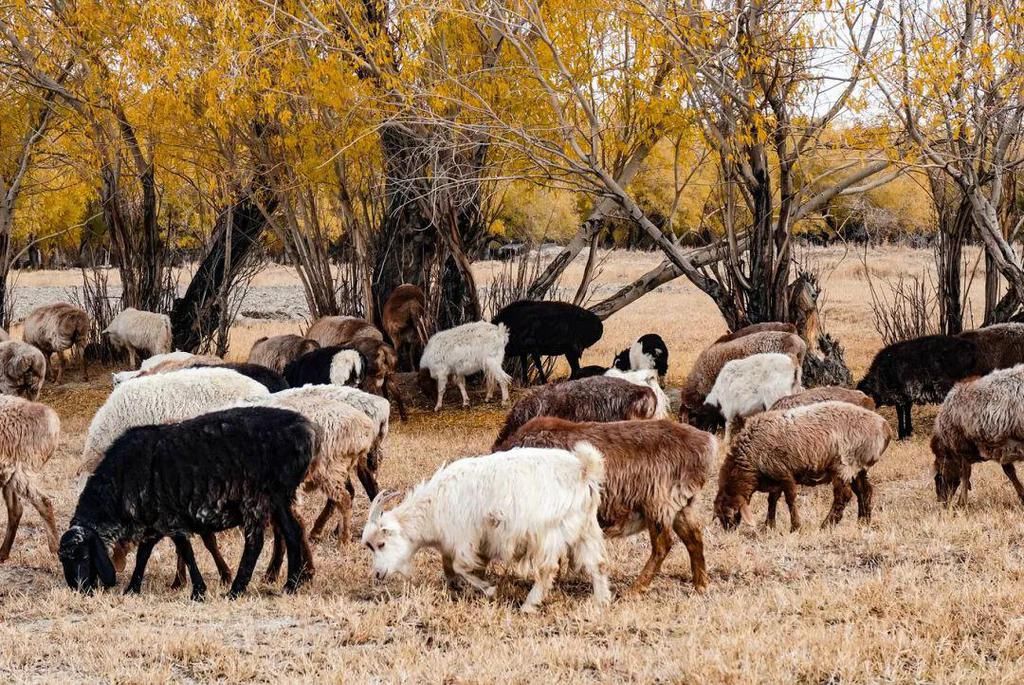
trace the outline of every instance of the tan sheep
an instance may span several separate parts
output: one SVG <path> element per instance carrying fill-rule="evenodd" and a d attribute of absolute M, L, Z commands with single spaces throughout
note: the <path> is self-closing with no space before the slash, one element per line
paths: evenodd
<path fill-rule="evenodd" d="M 37 400 L 45 380 L 46 364 L 45 356 L 35 347 L 20 341 L 0 341 L 0 393 L 7 395 L 15 395 L 31 400 Z"/>
<path fill-rule="evenodd" d="M 769 526 L 774 524 L 774 507 L 780 492 L 784 493 L 790 514 L 792 531 L 799 528 L 800 520 L 796 505 L 797 485 L 814 486 L 831 482 L 833 488 L 833 505 L 822 527 L 839 523 L 846 505 L 853 494 L 857 495 L 859 519 L 870 521 L 873 490 L 866 471 L 878 461 L 893 437 L 891 428 L 884 418 L 872 411 L 847 403 L 833 401 L 813 404 L 782 411 L 768 411 L 751 418 L 733 440 L 719 474 L 719 488 L 714 505 L 715 515 L 727 530 L 741 522 L 753 525 L 749 504 L 754 491 L 768 492 L 770 496 L 768 520 Z"/>
<path fill-rule="evenodd" d="M 8 558 L 22 515 L 21 497 L 27 499 L 39 513 L 45 523 L 49 550 L 53 553 L 57 553 L 58 539 L 51 500 L 40 492 L 36 484 L 35 472 L 49 460 L 58 446 L 60 434 L 60 421 L 55 411 L 46 405 L 11 396 L 0 396 L 0 483 L 7 506 L 8 523 L 5 537 L 0 547 L 0 563 Z"/>
<path fill-rule="evenodd" d="M 269 337 L 262 337 L 253 344 L 248 359 L 249 363 L 262 365 L 278 373 L 283 374 L 285 366 L 292 361 L 311 351 L 321 347 L 316 341 L 293 334 L 287 334 Z"/>
<path fill-rule="evenodd" d="M 128 352 L 131 369 L 137 368 L 141 356 L 150 357 L 155 355 L 171 353 L 173 342 L 170 318 L 165 314 L 144 311 L 129 307 L 118 314 L 102 333 L 103 338 L 108 341 L 113 348 Z"/>
<path fill-rule="evenodd" d="M 65 366 L 63 356 L 65 350 L 74 349 L 80 358 L 84 377 L 88 381 L 87 359 L 83 350 L 89 339 L 90 323 L 87 313 L 83 310 L 68 303 L 56 303 L 35 308 L 24 321 L 23 336 L 24 341 L 35 346 L 42 352 L 48 363 L 52 355 L 56 354 L 57 361 L 55 383 L 61 382 Z"/>
<path fill-rule="evenodd" d="M 828 401 L 837 401 L 850 403 L 871 410 L 876 408 L 874 401 L 865 394 L 857 390 L 836 386 L 822 386 L 802 391 L 779 399 L 770 407 L 771 411 L 788 409 Z"/>
<path fill-rule="evenodd" d="M 369 322 L 360 318 L 348 316 L 330 316 L 317 319 L 306 333 L 305 337 L 318 343 L 320 347 L 346 345 L 353 341 L 360 339 L 370 339 L 383 342 L 384 338 L 383 333 Z"/>

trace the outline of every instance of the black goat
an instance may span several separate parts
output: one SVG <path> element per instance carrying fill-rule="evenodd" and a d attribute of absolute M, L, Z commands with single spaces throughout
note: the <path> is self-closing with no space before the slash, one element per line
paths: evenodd
<path fill-rule="evenodd" d="M 271 369 L 259 364 L 249 363 L 221 363 L 219 364 L 200 364 L 196 367 L 223 368 L 232 370 L 263 385 L 272 393 L 280 392 L 291 387 L 284 377 Z"/>
<path fill-rule="evenodd" d="M 135 569 L 125 593 L 139 593 L 148 559 L 157 541 L 170 536 L 190 572 L 193 599 L 201 599 L 207 591 L 188 539 L 189 534 L 209 534 L 240 526 L 244 527 L 245 547 L 229 596 L 236 597 L 246 590 L 262 547 L 268 517 L 284 537 L 288 555 L 288 576 L 285 591 L 294 591 L 305 579 L 305 562 L 302 543 L 303 529 L 291 511 L 294 496 L 318 447 L 317 429 L 298 413 L 275 408 L 251 407 L 219 411 L 176 424 L 132 428 L 115 441 L 86 483 L 69 528 L 60 541 L 59 554 L 68 586 L 83 592 L 92 592 L 98 580 L 107 588 L 116 584 L 116 574 L 107 552 L 107 545 L 128 542 L 138 543 Z"/>
<path fill-rule="evenodd" d="M 878 352 L 857 389 L 872 398 L 877 406 L 890 405 L 896 407 L 898 423 L 898 439 L 904 439 L 913 434 L 911 408 L 914 404 L 941 403 L 955 383 L 967 377 L 987 373 L 977 344 L 970 340 L 954 336 L 932 335 L 900 342 L 887 346 Z"/>
<path fill-rule="evenodd" d="M 630 348 L 623 350 L 614 357 L 613 367 L 623 371 L 647 369 L 655 369 L 658 375 L 663 378 L 667 374 L 668 364 L 668 349 L 661 336 L 653 333 L 643 335 L 634 342 Z"/>
<path fill-rule="evenodd" d="M 493 320 L 494 324 L 503 323 L 509 329 L 509 341 L 506 347 L 506 357 L 514 356 L 520 358 L 523 383 L 527 383 L 528 369 L 528 358 L 532 359 L 544 383 L 548 380 L 539 356 L 565 356 L 570 366 L 572 379 L 577 379 L 580 371 L 579 361 L 583 351 L 598 341 L 603 333 L 603 324 L 598 316 L 587 310 L 569 303 L 546 301 L 529 301 L 523 300 L 512 303 L 501 310 Z"/>

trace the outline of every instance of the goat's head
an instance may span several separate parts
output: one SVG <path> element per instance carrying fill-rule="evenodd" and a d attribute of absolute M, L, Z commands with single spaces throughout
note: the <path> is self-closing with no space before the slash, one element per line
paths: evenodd
<path fill-rule="evenodd" d="M 373 502 L 362 535 L 362 543 L 369 548 L 373 555 L 373 575 L 376 580 L 382 581 L 394 574 L 405 577 L 410 576 L 412 556 L 416 549 L 403 529 L 402 524 L 395 512 L 381 510 L 384 504 L 395 497 L 399 493 L 380 492 Z"/>
<path fill-rule="evenodd" d="M 944 504 L 948 504 L 952 496 L 960 484 L 961 476 L 961 465 L 959 455 L 955 454 L 939 435 L 935 433 L 931 440 L 931 449 L 935 457 L 933 466 L 935 489 L 938 500 Z"/>
<path fill-rule="evenodd" d="M 116 573 L 103 542 L 94 530 L 77 524 L 73 524 L 60 540 L 58 556 L 62 564 L 66 582 L 71 589 L 88 594 L 94 590 L 98 579 L 107 589 L 116 583 Z"/>
<path fill-rule="evenodd" d="M 875 402 L 876 406 L 882 406 L 882 398 L 879 391 L 877 374 L 869 370 L 868 374 L 857 384 L 856 389 L 869 397 Z"/>
<path fill-rule="evenodd" d="M 435 402 L 437 398 L 437 385 L 429 370 L 424 368 L 419 370 L 417 378 L 417 385 L 422 394 L 431 402 Z"/>
<path fill-rule="evenodd" d="M 749 506 L 749 501 L 744 497 L 725 488 L 720 488 L 714 503 L 714 514 L 726 531 L 735 529 L 741 522 L 754 526 L 753 518 Z"/>

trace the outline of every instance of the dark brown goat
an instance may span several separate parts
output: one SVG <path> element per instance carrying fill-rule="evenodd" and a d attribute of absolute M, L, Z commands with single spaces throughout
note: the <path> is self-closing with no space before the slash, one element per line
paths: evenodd
<path fill-rule="evenodd" d="M 508 438 L 531 419 L 540 416 L 551 416 L 573 421 L 587 421 L 604 422 L 654 418 L 658 410 L 657 398 L 651 388 L 613 377 L 598 376 L 537 387 L 517 401 L 508 414 L 504 425 L 498 435 L 493 449 L 500 450 Z"/>
<path fill-rule="evenodd" d="M 421 352 L 427 343 L 428 337 L 426 326 L 426 302 L 422 289 L 412 284 L 402 284 L 392 292 L 383 306 L 381 316 L 382 325 L 399 356 L 406 351 L 410 370 L 416 370 L 416 355 Z"/>
<path fill-rule="evenodd" d="M 528 422 L 504 443 L 505 447 L 527 447 L 572 449 L 577 442 L 588 441 L 604 455 L 606 476 L 597 517 L 607 538 L 632 536 L 646 529 L 651 539 L 651 555 L 633 585 L 635 592 L 644 590 L 658 573 L 673 544 L 672 531 L 676 533 L 686 546 L 690 559 L 693 584 L 698 591 L 704 590 L 708 584 L 701 526 L 695 513 L 697 496 L 710 477 L 717 451 L 717 442 L 714 436 L 686 425 L 667 420 L 576 423 L 553 417 L 538 417 Z"/>

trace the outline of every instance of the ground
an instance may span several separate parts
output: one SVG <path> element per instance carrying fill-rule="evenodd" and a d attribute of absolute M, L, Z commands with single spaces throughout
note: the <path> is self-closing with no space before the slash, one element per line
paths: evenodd
<path fill-rule="evenodd" d="M 610 568 L 616 600 L 603 612 L 590 605 L 588 583 L 573 574 L 560 580 L 540 615 L 524 616 L 515 611 L 528 589 L 525 582 L 505 577 L 494 603 L 474 596 L 450 598 L 444 590 L 439 558 L 429 551 L 419 554 L 411 582 L 377 586 L 369 580 L 369 552 L 355 543 L 324 542 L 316 547 L 317 577 L 294 597 L 256 581 L 245 598 L 229 602 L 218 589 L 202 604 L 167 588 L 173 569 L 172 546 L 163 542 L 157 549 L 141 596 L 127 598 L 114 591 L 87 598 L 66 590 L 55 555 L 49 554 L 36 512 L 27 510 L 11 558 L 0 566 L 0 679 L 24 681 L 274 681 L 287 680 L 499 682 L 623 681 L 736 682 L 1021 682 L 1024 678 L 1024 639 L 1021 506 L 996 465 L 978 467 L 967 509 L 946 511 L 935 500 L 927 438 L 936 407 L 919 410 L 914 439 L 892 446 L 872 474 L 877 489 L 872 526 L 858 526 L 853 503 L 838 528 L 817 530 L 830 502 L 830 488 L 804 489 L 799 500 L 806 528 L 791 535 L 783 507 L 780 530 L 725 533 L 710 517 L 714 480 L 701 496 L 710 587 L 704 596 L 693 593 L 685 548 L 678 543 L 648 593 L 638 596 L 625 593 L 649 553 L 645 536 L 609 542 Z M 394 420 L 381 473 L 383 487 L 405 488 L 428 475 L 442 462 L 486 451 L 503 417 L 499 407 L 478 405 L 468 412 L 456 408 L 452 388 L 448 407 L 439 415 L 417 409 L 406 424 Z M 583 363 L 608 363 L 615 352 L 643 332 L 658 331 L 671 349 L 670 385 L 677 386 L 701 348 L 725 330 L 708 299 L 678 280 L 606 321 L 604 337 Z M 825 327 L 844 342 L 855 376 L 860 377 L 881 342 L 873 331 L 863 263 L 856 254 L 833 249 L 808 252 L 826 278 Z M 45 388 L 42 399 L 60 411 L 65 434 L 60 451 L 41 473 L 42 486 L 55 498 L 59 526 L 66 526 L 78 494 L 74 474 L 88 421 L 108 392 L 105 376 L 85 384 L 72 373 L 64 386 Z M 930 252 L 886 249 L 868 254 L 873 275 L 916 273 L 932 264 Z M 653 255 L 614 254 L 604 262 L 600 296 L 655 265 Z M 301 322 L 247 322 L 234 330 L 232 356 L 244 356 L 253 339 L 272 331 L 299 330 Z M 259 280 L 271 308 L 274 288 L 293 288 L 285 271 L 274 269 Z M 29 274 L 20 282 L 27 292 L 50 280 L 63 288 L 65 275 Z M 238 535 L 224 534 L 228 560 L 239 558 Z M 355 510 L 356 531 L 365 519 L 367 501 L 359 492 Z M 212 588 L 216 574 L 204 550 L 199 559 Z M 307 515 L 321 503 L 311 494 L 302 503 Z M 753 511 L 763 517 L 766 500 L 758 498 Z M 480 265 L 482 280 L 494 265 Z"/>

